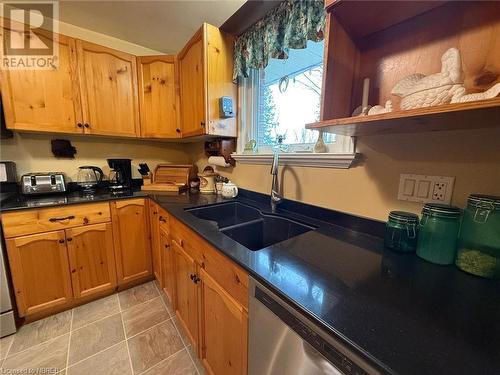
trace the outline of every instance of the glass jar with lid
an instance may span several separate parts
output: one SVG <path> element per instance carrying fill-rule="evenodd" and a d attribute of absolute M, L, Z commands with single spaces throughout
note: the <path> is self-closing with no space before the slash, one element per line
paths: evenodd
<path fill-rule="evenodd" d="M 416 250 L 417 240 L 417 232 L 419 220 L 418 216 L 412 213 L 401 211 L 390 211 L 385 231 L 384 244 L 387 248 L 401 252 L 413 252 Z"/>
<path fill-rule="evenodd" d="M 489 278 L 500 279 L 500 197 L 473 194 L 468 197 L 467 207 L 464 211 L 463 221 L 459 241 L 459 247 L 455 263 L 457 267 L 469 273 L 479 276 Z"/>
<path fill-rule="evenodd" d="M 455 260 L 457 246 L 457 242 L 460 226 L 461 210 L 457 207 L 447 205 L 431 203 L 426 203 L 423 208 L 419 229 L 417 251 L 418 256 L 428 261 L 436 264 L 445 265 L 453 264 Z"/>

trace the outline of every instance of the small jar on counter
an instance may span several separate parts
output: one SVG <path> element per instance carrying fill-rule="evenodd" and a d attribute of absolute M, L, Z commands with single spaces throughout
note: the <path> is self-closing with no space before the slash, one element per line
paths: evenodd
<path fill-rule="evenodd" d="M 449 265 L 454 263 L 457 249 L 457 242 L 460 226 L 461 210 L 457 207 L 447 205 L 431 203 L 426 203 L 423 208 L 419 229 L 417 251 L 417 255 L 423 259 L 436 264 L 445 265 Z"/>
<path fill-rule="evenodd" d="M 473 194 L 469 196 L 464 214 L 459 242 L 459 247 L 455 263 L 457 267 L 468 273 L 487 278 L 500 279 L 500 197 Z"/>
<path fill-rule="evenodd" d="M 419 218 L 416 214 L 400 211 L 391 211 L 389 214 L 388 220 L 386 224 L 384 243 L 385 247 L 400 252 L 415 252 L 417 244 L 417 238 Z"/>

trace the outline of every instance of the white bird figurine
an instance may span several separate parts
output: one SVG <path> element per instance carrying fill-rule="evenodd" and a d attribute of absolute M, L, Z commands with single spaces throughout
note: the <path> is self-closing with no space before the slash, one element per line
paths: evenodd
<path fill-rule="evenodd" d="M 449 103 L 456 92 L 463 88 L 460 51 L 456 48 L 450 48 L 443 54 L 441 59 L 442 65 L 441 72 L 426 76 L 420 73 L 413 74 L 398 82 L 390 93 L 402 97 L 400 107 L 404 110 L 432 106 Z"/>

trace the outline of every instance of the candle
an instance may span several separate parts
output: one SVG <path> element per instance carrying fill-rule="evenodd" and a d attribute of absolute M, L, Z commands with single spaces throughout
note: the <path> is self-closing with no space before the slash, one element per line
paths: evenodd
<path fill-rule="evenodd" d="M 365 78 L 363 82 L 363 88 L 362 107 L 362 113 L 366 115 L 368 104 L 369 88 L 370 84 L 370 80 L 369 78 Z"/>

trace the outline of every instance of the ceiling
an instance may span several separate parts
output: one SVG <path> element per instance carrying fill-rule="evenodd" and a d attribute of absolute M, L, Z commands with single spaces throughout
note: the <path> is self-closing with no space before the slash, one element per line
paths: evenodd
<path fill-rule="evenodd" d="M 148 0 L 136 1 L 101 1 L 88 0 L 84 1 L 59 1 L 59 17 L 61 21 L 127 41 L 165 53 L 177 53 L 201 25 L 206 22 L 219 27 L 244 4 L 246 0 L 212 0 L 192 1 L 188 0 L 176 1 L 166 0 L 152 1 Z"/>

